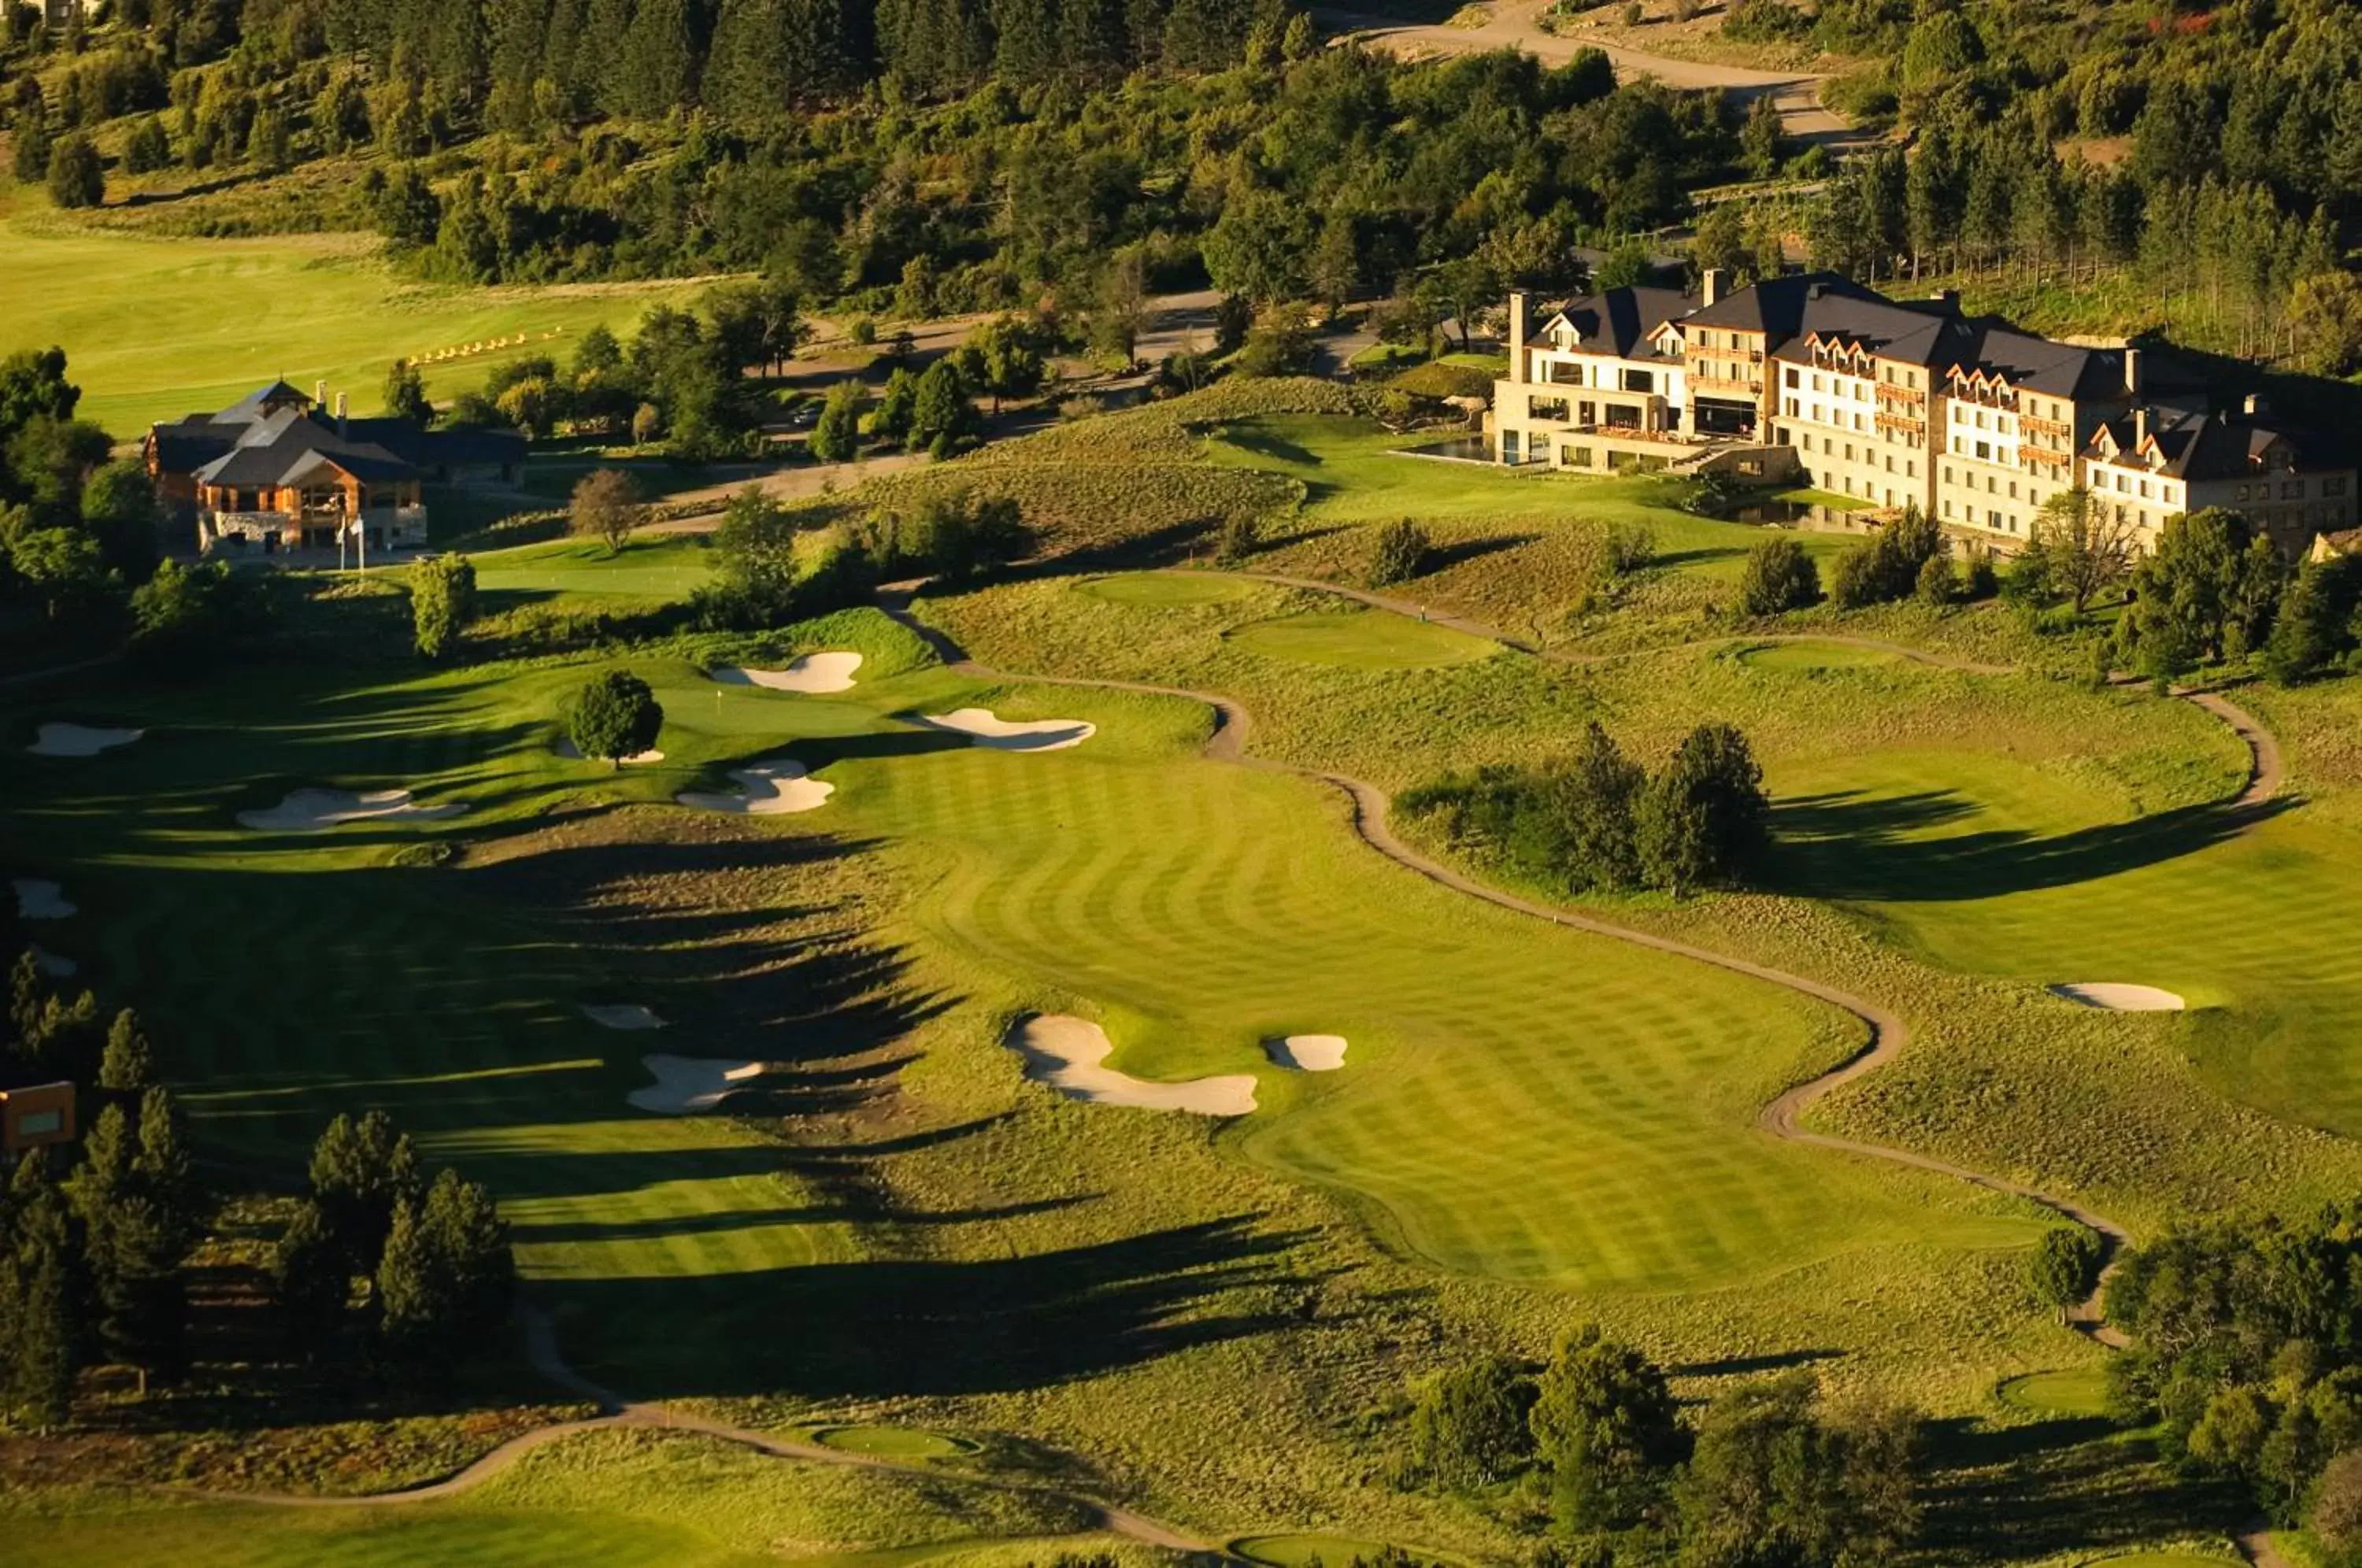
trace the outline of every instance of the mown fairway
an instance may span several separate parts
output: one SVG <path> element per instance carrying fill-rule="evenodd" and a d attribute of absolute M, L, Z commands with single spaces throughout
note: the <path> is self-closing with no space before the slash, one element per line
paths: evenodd
<path fill-rule="evenodd" d="M 369 236 L 291 234 L 248 239 L 161 238 L 90 228 L 42 210 L 28 191 L 0 209 L 0 253 L 7 257 L 7 304 L 0 351 L 57 344 L 68 348 L 71 378 L 84 390 L 77 413 L 128 440 L 152 422 L 219 408 L 281 376 L 308 393 L 319 379 L 350 396 L 355 413 L 375 413 L 392 360 L 524 333 L 533 341 L 513 352 L 565 356 L 580 333 L 598 323 L 624 332 L 654 303 L 682 303 L 697 286 L 679 284 L 464 289 L 411 282 L 389 272 Z M 508 354 L 493 353 L 425 367 L 430 392 L 440 398 L 476 384 Z"/>

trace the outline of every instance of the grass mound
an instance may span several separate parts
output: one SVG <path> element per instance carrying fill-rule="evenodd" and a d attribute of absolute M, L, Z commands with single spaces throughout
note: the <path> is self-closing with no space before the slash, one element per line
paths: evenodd
<path fill-rule="evenodd" d="M 1230 1550 L 1238 1556 L 1268 1568 L 1346 1568 L 1355 1561 L 1374 1561 L 1389 1549 L 1384 1542 L 1330 1533 L 1276 1533 L 1244 1537 L 1230 1542 Z M 1413 1562 L 1440 1565 L 1450 1561 L 1407 1549 L 1395 1548 L 1407 1552 Z"/>
<path fill-rule="evenodd" d="M 2032 1374 L 2010 1379 L 2000 1386 L 1999 1395 L 2004 1403 L 2026 1410 L 2048 1414 L 2077 1416 L 2101 1416 L 2107 1412 L 2106 1379 L 2103 1366 L 2091 1366 Z"/>
<path fill-rule="evenodd" d="M 1252 595 L 1258 586 L 1251 580 L 1209 573 L 1142 572 L 1087 579 L 1076 584 L 1077 591 L 1114 603 L 1157 608 L 1231 602 Z"/>
<path fill-rule="evenodd" d="M 1463 664 L 1488 657 L 1498 651 L 1496 645 L 1448 628 L 1377 610 L 1304 613 L 1244 625 L 1228 634 L 1227 640 L 1233 646 L 1271 658 L 1364 670 L 1420 669 Z"/>
<path fill-rule="evenodd" d="M 956 1457 L 977 1452 L 977 1445 L 965 1439 L 914 1428 L 877 1425 L 851 1425 L 822 1428 L 812 1431 L 811 1440 L 820 1446 L 887 1459 L 928 1460 Z"/>
<path fill-rule="evenodd" d="M 1802 670 L 1870 668 L 1899 663 L 1901 656 L 1891 650 L 1832 641 L 1812 640 L 1783 640 L 1753 644 L 1738 649 L 1736 657 L 1749 667 L 1764 669 L 1797 671 Z"/>

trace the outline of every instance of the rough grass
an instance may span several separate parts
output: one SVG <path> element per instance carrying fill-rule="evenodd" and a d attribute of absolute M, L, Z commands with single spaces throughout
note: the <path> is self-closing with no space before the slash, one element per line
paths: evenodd
<path fill-rule="evenodd" d="M 454 1501 L 392 1507 L 292 1510 L 248 1504 L 177 1501 L 111 1491 L 56 1490 L 0 1499 L 12 1556 L 67 1565 L 170 1561 L 217 1568 L 277 1568 L 282 1564 L 368 1564 L 377 1568 L 461 1562 L 499 1565 L 682 1563 L 701 1568 L 747 1568 L 781 1558 L 842 1558 L 897 1548 L 899 1560 L 995 1561 L 1067 1549 L 1042 1538 L 1076 1532 L 1087 1523 L 1066 1507 L 1020 1494 L 944 1486 L 880 1471 L 784 1463 L 702 1438 L 618 1430 L 584 1434 L 534 1452 L 505 1474 Z"/>

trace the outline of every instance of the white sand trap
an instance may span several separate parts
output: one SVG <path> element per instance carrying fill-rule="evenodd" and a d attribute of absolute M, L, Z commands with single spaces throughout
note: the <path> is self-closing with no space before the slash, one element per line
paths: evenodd
<path fill-rule="evenodd" d="M 72 917 L 78 912 L 78 907 L 64 899 L 61 884 L 55 881 L 37 878 L 16 878 L 12 882 L 20 918 L 38 921 L 61 920 Z"/>
<path fill-rule="evenodd" d="M 466 809 L 457 802 L 430 808 L 414 804 L 410 790 L 398 790 L 361 792 L 304 787 L 290 792 L 277 807 L 238 812 L 237 821 L 249 829 L 276 832 L 309 832 L 325 830 L 348 822 L 402 817 L 416 820 L 433 820 L 451 816 Z"/>
<path fill-rule="evenodd" d="M 761 670 L 734 667 L 720 667 L 709 671 L 710 678 L 720 683 L 752 686 L 806 694 L 823 694 L 845 691 L 854 686 L 854 673 L 863 661 L 858 652 L 820 652 L 793 658 L 782 670 Z"/>
<path fill-rule="evenodd" d="M 1114 1048 L 1098 1024 L 1067 1015 L 1038 1015 L 1025 1021 L 1010 1036 L 1009 1043 L 1025 1058 L 1024 1077 L 1073 1099 L 1090 1102 L 1224 1117 L 1244 1115 L 1256 1110 L 1256 1079 L 1251 1075 L 1218 1076 L 1172 1084 L 1141 1079 L 1102 1065 Z"/>
<path fill-rule="evenodd" d="M 768 1063 L 713 1058 L 693 1058 L 664 1054 L 650 1054 L 640 1058 L 656 1081 L 652 1086 L 630 1091 L 625 1098 L 634 1108 L 661 1114 L 683 1115 L 712 1110 L 730 1093 L 751 1083 L 769 1070 Z"/>
<path fill-rule="evenodd" d="M 608 1029 L 619 1031 L 650 1031 L 667 1027 L 666 1021 L 646 1007 L 637 1004 L 587 1004 L 580 1007 L 581 1013 L 591 1021 Z"/>
<path fill-rule="evenodd" d="M 1344 1066 L 1348 1043 L 1344 1036 L 1330 1034 L 1297 1034 L 1264 1042 L 1265 1053 L 1275 1064 L 1287 1069 L 1308 1072 L 1324 1072 L 1339 1070 Z"/>
<path fill-rule="evenodd" d="M 745 794 L 733 795 L 697 791 L 681 792 L 675 797 L 680 804 L 701 810 L 752 814 L 778 814 L 805 812 L 820 807 L 834 790 L 834 784 L 809 778 L 804 765 L 785 757 L 758 762 L 730 772 L 728 776 L 744 787 Z"/>
<path fill-rule="evenodd" d="M 136 728 L 96 728 L 66 722 L 51 722 L 39 725 L 37 740 L 26 749 L 33 755 L 64 757 L 86 757 L 138 741 L 146 732 Z"/>
<path fill-rule="evenodd" d="M 665 753 L 659 749 L 651 748 L 619 759 L 624 766 L 642 766 L 664 761 Z M 582 754 L 570 738 L 561 738 L 553 748 L 556 755 L 564 759 L 577 761 L 583 760 Z"/>
<path fill-rule="evenodd" d="M 28 950 L 39 973 L 57 978 L 71 977 L 79 972 L 80 965 L 73 959 L 50 952 L 36 944 L 28 944 Z"/>
<path fill-rule="evenodd" d="M 2053 994 L 2085 1006 L 2107 1010 L 2139 1011 L 2183 1010 L 2185 1000 L 2177 994 L 2155 988 L 2133 984 L 2094 982 L 2054 985 L 2047 988 Z"/>
<path fill-rule="evenodd" d="M 1094 723 L 1073 720 L 1003 721 L 988 709 L 963 708 L 945 714 L 919 715 L 918 722 L 930 727 L 966 734 L 978 745 L 1013 751 L 1043 751 L 1076 747 L 1097 732 Z"/>

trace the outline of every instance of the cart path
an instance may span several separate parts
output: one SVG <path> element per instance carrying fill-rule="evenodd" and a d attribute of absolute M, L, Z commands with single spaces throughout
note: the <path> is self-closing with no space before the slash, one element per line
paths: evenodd
<path fill-rule="evenodd" d="M 971 659 L 951 635 L 917 617 L 911 603 L 924 584 L 902 583 L 881 588 L 877 602 L 884 613 L 919 636 L 955 672 L 976 679 L 1139 692 L 1192 700 L 1211 707 L 1216 721 L 1201 754 L 1209 759 L 1319 780 L 1341 791 L 1351 804 L 1353 830 L 1369 847 L 1397 865 L 1453 891 L 1523 915 L 1739 974 L 1818 1000 L 1853 1016 L 1866 1030 L 1865 1043 L 1843 1063 L 1785 1091 L 1760 1109 L 1756 1124 L 1772 1136 L 1810 1147 L 1886 1162 L 1954 1179 L 2038 1206 L 2096 1233 L 2102 1243 L 2102 1274 L 2092 1294 L 2066 1313 L 2070 1324 L 2105 1346 L 2121 1349 L 2127 1342 L 2103 1317 L 2105 1286 L 2131 1238 L 2123 1225 L 2075 1201 L 2010 1178 L 1968 1168 L 1915 1151 L 1811 1131 L 1801 1121 L 1805 1112 L 1829 1093 L 1895 1060 L 1908 1041 L 1908 1026 L 1890 1009 L 1808 977 L 1529 899 L 1482 882 L 1407 845 L 1392 831 L 1386 793 L 1363 779 L 1246 755 L 1252 715 L 1240 701 L 1221 694 L 1154 683 L 1005 672 Z M 2249 778 L 2226 808 L 2248 808 L 2272 799 L 2283 777 L 2280 753 L 2271 734 L 2248 712 L 2214 693 L 2175 692 L 2222 720 L 2248 745 Z M 1437 615 L 1399 598 L 1279 574 L 1246 573 L 1259 580 L 1337 594 L 1388 613 L 1413 615 L 1529 653 L 1533 650 L 1474 621 Z M 2012 667 L 1977 663 L 1871 638 L 1780 635 L 1766 639 L 1716 638 L 1708 641 L 1823 640 L 1882 649 L 1931 665 L 1979 673 L 2013 673 Z"/>
<path fill-rule="evenodd" d="M 529 1364 L 550 1382 L 601 1407 L 602 1415 L 534 1429 L 498 1445 L 453 1474 L 427 1485 L 392 1492 L 341 1496 L 213 1491 L 184 1487 L 161 1488 L 171 1494 L 275 1507 L 311 1508 L 384 1507 L 442 1500 L 466 1494 L 502 1474 L 535 1450 L 581 1433 L 622 1427 L 695 1433 L 783 1460 L 921 1476 L 938 1483 L 1036 1497 L 1072 1507 L 1087 1521 L 1079 1533 L 1112 1532 L 1153 1547 L 1187 1553 L 1224 1555 L 1220 1547 L 1150 1516 L 1055 1485 L 999 1478 L 824 1447 L 673 1409 L 661 1402 L 630 1400 L 579 1373 L 565 1360 L 547 1315 L 526 1302 L 518 1306 Z"/>

